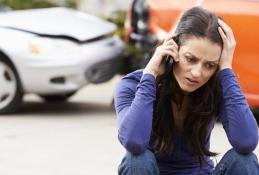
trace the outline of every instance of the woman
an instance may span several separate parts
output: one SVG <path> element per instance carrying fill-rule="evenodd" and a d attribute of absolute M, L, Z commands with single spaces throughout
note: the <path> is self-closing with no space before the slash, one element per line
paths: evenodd
<path fill-rule="evenodd" d="M 259 168 L 256 156 L 251 152 L 256 148 L 258 141 L 258 131 L 255 119 L 238 84 L 232 69 L 233 56 L 236 43 L 231 28 L 214 14 L 199 7 L 194 7 L 184 13 L 178 24 L 174 35 L 167 38 L 161 45 L 157 47 L 152 57 L 144 70 L 138 70 L 125 76 L 117 85 L 115 95 L 115 106 L 119 124 L 119 139 L 122 145 L 126 148 L 127 152 L 119 167 L 119 175 L 194 175 L 198 174 L 251 175 L 259 174 Z M 216 120 L 221 120 L 229 141 L 233 148 L 226 153 L 215 168 L 210 157 L 218 154 L 209 151 L 210 141 L 210 135 Z"/>

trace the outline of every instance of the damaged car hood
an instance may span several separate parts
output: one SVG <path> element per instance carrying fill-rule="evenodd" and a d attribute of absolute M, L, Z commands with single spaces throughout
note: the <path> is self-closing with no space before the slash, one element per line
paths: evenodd
<path fill-rule="evenodd" d="M 12 29 L 19 30 L 46 36 L 57 37 L 68 37 L 78 41 L 82 42 L 96 38 L 106 35 L 116 30 L 116 25 L 110 22 L 106 21 L 94 16 L 90 15 L 74 10 L 66 8 L 48 8 L 42 9 L 21 10 L 5 12 L 0 14 L 0 27 L 10 28 Z"/>

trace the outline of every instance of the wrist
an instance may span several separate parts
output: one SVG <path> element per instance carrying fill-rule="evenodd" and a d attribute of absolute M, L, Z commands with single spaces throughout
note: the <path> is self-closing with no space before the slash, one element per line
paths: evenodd
<path fill-rule="evenodd" d="M 150 74 L 154 76 L 156 78 L 158 74 L 157 73 L 156 71 L 147 69 L 144 69 L 143 72 L 143 74 Z"/>
<path fill-rule="evenodd" d="M 220 70 L 227 69 L 232 69 L 232 65 L 222 65 L 221 67 L 220 65 Z"/>

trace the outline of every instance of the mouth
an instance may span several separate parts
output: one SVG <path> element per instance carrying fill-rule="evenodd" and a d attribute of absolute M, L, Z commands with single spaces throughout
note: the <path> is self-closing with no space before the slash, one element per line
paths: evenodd
<path fill-rule="evenodd" d="M 198 81 L 190 79 L 191 78 L 186 78 L 188 84 L 193 85 L 195 85 L 199 83 Z"/>

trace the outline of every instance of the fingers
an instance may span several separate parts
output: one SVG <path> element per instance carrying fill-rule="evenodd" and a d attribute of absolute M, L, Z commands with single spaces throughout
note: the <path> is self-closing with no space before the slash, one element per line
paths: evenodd
<path fill-rule="evenodd" d="M 174 52 L 170 50 L 164 50 L 162 54 L 165 56 L 170 56 L 174 58 L 176 58 L 177 56 L 178 55 Z M 176 59 L 174 59 L 174 60 L 175 60 Z"/>
<path fill-rule="evenodd" d="M 174 42 L 173 44 L 169 44 L 164 46 L 165 48 L 165 50 L 169 50 L 170 51 L 174 53 L 170 55 L 174 58 L 174 61 L 178 62 L 179 61 L 178 54 L 178 47 Z"/>
<path fill-rule="evenodd" d="M 169 33 L 167 37 L 165 38 L 164 42 L 165 42 L 175 37 L 177 35 L 174 33 Z"/>
<path fill-rule="evenodd" d="M 220 19 L 218 19 L 218 22 L 221 27 L 222 27 L 226 34 L 230 34 L 232 31 L 230 27 L 223 21 Z"/>
<path fill-rule="evenodd" d="M 150 73 L 156 76 L 159 75 L 161 75 L 164 71 L 165 69 L 164 64 L 166 60 L 166 58 L 171 57 L 175 60 L 174 61 L 178 62 L 179 58 L 178 53 L 178 47 L 177 43 L 173 40 L 173 36 L 169 36 L 166 40 L 164 40 L 162 44 L 157 47 L 153 55 L 148 63 L 145 68 L 143 72 Z"/>
<path fill-rule="evenodd" d="M 234 35 L 231 28 L 223 21 L 219 19 L 218 21 L 219 25 L 218 30 L 223 42 L 223 47 L 221 55 L 220 64 L 220 69 L 230 68 L 232 67 L 232 63 L 234 51 L 235 50 L 236 42 L 234 36 Z"/>
<path fill-rule="evenodd" d="M 175 49 L 177 52 L 178 50 L 178 46 L 176 42 L 172 39 L 169 40 L 163 43 L 163 46 L 167 47 L 171 47 Z"/>
<path fill-rule="evenodd" d="M 165 56 L 166 54 L 171 56 L 175 59 L 173 60 L 177 62 L 179 61 L 178 56 L 178 46 L 176 42 L 175 42 L 173 38 L 172 38 L 165 40 L 161 46 L 160 45 L 161 51 L 162 52 L 164 52 L 161 50 L 165 50 L 165 53 L 162 53 L 162 55 Z"/>
<path fill-rule="evenodd" d="M 224 46 L 226 43 L 227 45 L 226 41 L 227 43 L 227 37 L 224 32 L 222 28 L 220 27 L 218 27 L 218 30 L 220 34 L 223 41 Z"/>
<path fill-rule="evenodd" d="M 178 51 L 173 48 L 169 47 L 171 48 L 167 48 L 164 50 L 169 51 L 172 53 L 170 55 L 175 58 L 178 58 Z M 176 61 L 177 61 L 177 60 L 176 59 Z"/>
<path fill-rule="evenodd" d="M 164 45 L 169 45 L 177 48 L 178 50 L 178 46 L 176 42 L 172 39 L 169 40 L 164 43 Z"/>
<path fill-rule="evenodd" d="M 156 55 L 161 55 L 161 57 L 159 58 L 163 59 L 167 57 L 168 56 L 170 56 L 174 58 L 174 61 L 178 62 L 179 58 L 178 60 L 178 49 L 170 45 L 162 45 L 158 47 L 156 53 L 158 54 Z"/>
<path fill-rule="evenodd" d="M 236 43 L 234 35 L 231 28 L 223 21 L 220 19 L 218 19 L 218 22 L 220 26 L 219 28 L 221 29 L 218 29 L 223 40 L 224 42 L 224 38 L 225 39 L 229 40 L 231 45 L 235 45 Z"/>

